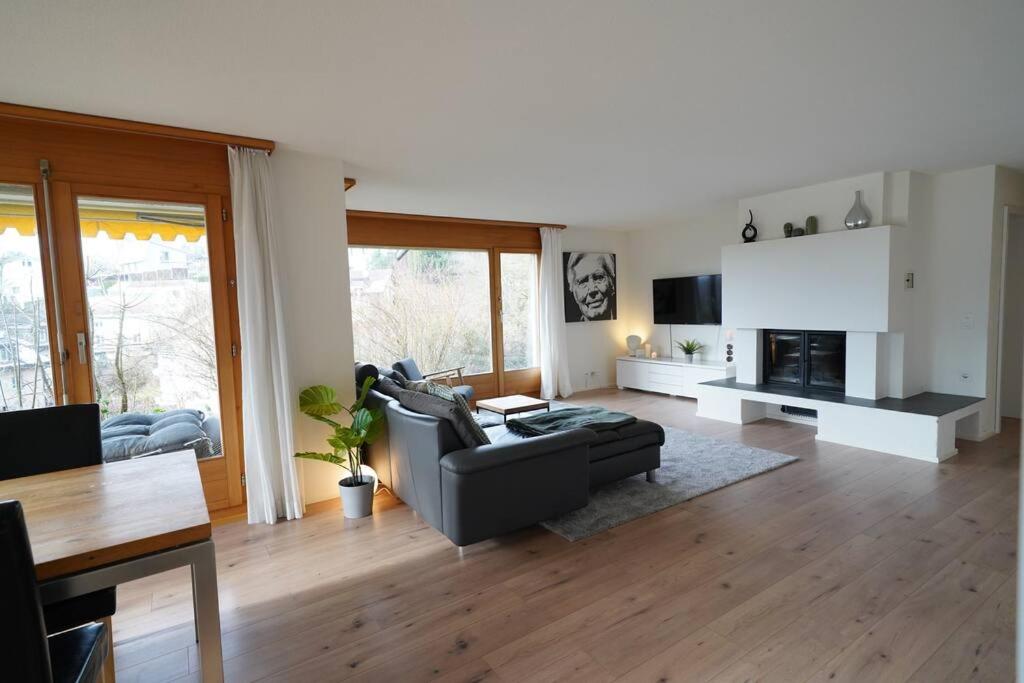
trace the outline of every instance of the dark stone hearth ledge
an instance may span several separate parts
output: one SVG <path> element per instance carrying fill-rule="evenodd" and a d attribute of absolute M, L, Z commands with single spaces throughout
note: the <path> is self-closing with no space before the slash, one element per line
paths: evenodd
<path fill-rule="evenodd" d="M 956 411 L 983 400 L 983 398 L 930 392 L 924 392 L 905 399 L 894 398 L 890 397 L 876 400 L 846 396 L 835 392 L 799 387 L 793 387 L 777 384 L 762 384 L 756 385 L 737 382 L 735 378 L 703 382 L 704 385 L 759 393 L 770 394 L 871 408 L 939 417 Z"/>

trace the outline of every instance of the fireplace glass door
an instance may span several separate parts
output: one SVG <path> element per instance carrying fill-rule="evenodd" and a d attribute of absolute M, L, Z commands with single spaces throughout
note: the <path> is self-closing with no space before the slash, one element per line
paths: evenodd
<path fill-rule="evenodd" d="M 769 331 L 766 335 L 766 347 L 765 382 L 787 383 L 799 385 L 803 384 L 803 369 L 802 350 L 803 332 Z"/>
<path fill-rule="evenodd" d="M 841 391 L 845 390 L 845 333 L 825 332 L 807 332 L 806 336 L 807 370 L 806 385 L 810 387 Z"/>
<path fill-rule="evenodd" d="M 764 381 L 768 383 L 787 384 L 840 392 L 845 391 L 845 356 L 846 332 L 832 332 L 789 330 L 764 330 Z"/>

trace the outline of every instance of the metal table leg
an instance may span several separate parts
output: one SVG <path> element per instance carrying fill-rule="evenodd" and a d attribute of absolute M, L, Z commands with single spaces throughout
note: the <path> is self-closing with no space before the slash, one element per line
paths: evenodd
<path fill-rule="evenodd" d="M 198 639 L 202 680 L 206 683 L 223 683 L 223 668 L 214 544 L 210 539 L 86 571 L 41 582 L 39 588 L 41 601 L 45 604 L 61 601 L 180 567 L 190 565 L 193 581 L 193 601 Z"/>
<path fill-rule="evenodd" d="M 201 669 L 203 681 L 212 681 L 218 683 L 223 681 L 223 665 L 215 555 L 213 544 L 209 543 L 198 551 L 191 567 L 193 582 L 193 602 L 196 619 L 196 629 L 198 638 Z"/>

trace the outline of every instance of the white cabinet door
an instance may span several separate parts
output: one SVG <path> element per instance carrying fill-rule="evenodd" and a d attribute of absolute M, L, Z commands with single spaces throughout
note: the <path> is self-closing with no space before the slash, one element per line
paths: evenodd
<path fill-rule="evenodd" d="M 647 366 L 643 363 L 625 360 L 617 360 L 617 375 L 616 382 L 617 386 L 640 389 L 644 389 L 646 384 Z"/>

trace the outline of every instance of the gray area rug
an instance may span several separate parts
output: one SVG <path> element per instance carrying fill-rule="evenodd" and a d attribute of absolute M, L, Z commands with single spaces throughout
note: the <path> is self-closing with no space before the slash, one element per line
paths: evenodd
<path fill-rule="evenodd" d="M 591 492 L 590 503 L 586 507 L 540 524 L 545 528 L 571 541 L 580 540 L 627 522 L 796 461 L 798 458 L 773 451 L 750 447 L 740 443 L 716 439 L 665 426 L 666 442 L 661 451 L 661 464 L 656 483 L 648 483 L 643 474 L 604 486 Z"/>

